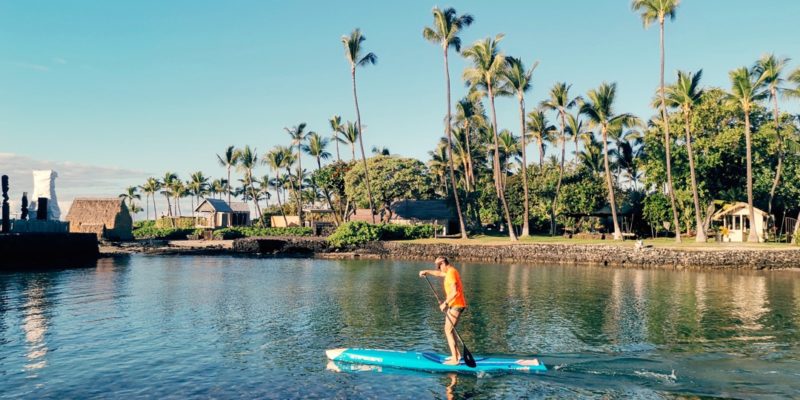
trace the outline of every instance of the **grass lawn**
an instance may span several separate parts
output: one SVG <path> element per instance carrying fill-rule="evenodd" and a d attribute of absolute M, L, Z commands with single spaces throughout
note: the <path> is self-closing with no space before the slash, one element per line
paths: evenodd
<path fill-rule="evenodd" d="M 588 244 L 621 246 L 634 248 L 635 240 L 616 241 L 612 240 L 586 239 L 571 239 L 561 236 L 538 235 L 520 239 L 518 242 L 510 242 L 507 235 L 476 235 L 467 240 L 457 239 L 419 239 L 408 242 L 413 243 L 433 244 L 437 243 L 450 244 L 463 244 L 486 245 L 533 244 L 537 243 L 548 244 L 577 244 L 584 245 Z M 764 250 L 800 250 L 800 247 L 785 243 L 718 243 L 711 241 L 704 243 L 696 243 L 693 238 L 684 238 L 681 244 L 675 243 L 674 238 L 643 239 L 644 246 L 651 246 L 657 248 L 683 249 L 690 250 L 720 250 L 725 249 L 736 250 L 741 249 Z"/>

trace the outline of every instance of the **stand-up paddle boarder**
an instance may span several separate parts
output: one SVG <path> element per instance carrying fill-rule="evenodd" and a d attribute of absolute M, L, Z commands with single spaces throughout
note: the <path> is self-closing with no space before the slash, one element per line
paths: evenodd
<path fill-rule="evenodd" d="M 463 290 L 462 282 L 458 271 L 449 261 L 446 257 L 441 256 L 436 258 L 435 262 L 436 270 L 423 270 L 419 272 L 419 277 L 424 277 L 428 275 L 444 278 L 444 282 L 445 300 L 438 305 L 442 312 L 446 313 L 445 318 L 444 331 L 448 344 L 451 353 L 451 357 L 444 361 L 444 364 L 451 365 L 457 365 L 462 356 L 459 352 L 455 337 L 455 327 L 457 324 L 460 316 L 467 306 Z"/>

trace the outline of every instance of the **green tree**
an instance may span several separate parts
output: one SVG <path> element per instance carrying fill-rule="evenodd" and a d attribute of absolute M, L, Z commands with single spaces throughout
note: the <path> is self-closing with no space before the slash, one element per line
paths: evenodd
<path fill-rule="evenodd" d="M 134 208 L 134 204 L 133 200 L 140 200 L 142 196 L 138 193 L 139 187 L 135 186 L 129 186 L 123 193 L 118 196 L 119 198 L 128 203 L 128 207 L 131 211 L 132 214 L 135 214 Z"/>
<path fill-rule="evenodd" d="M 192 201 L 192 209 L 194 213 L 194 201 L 196 198 L 198 206 L 201 199 L 208 194 L 208 179 L 201 171 L 197 171 L 191 175 L 187 186 L 190 193 L 193 196 Z"/>
<path fill-rule="evenodd" d="M 539 154 L 539 167 L 543 167 L 545 153 L 544 142 L 551 141 L 553 135 L 556 130 L 555 126 L 549 124 L 543 109 L 538 108 L 528 113 L 527 126 L 527 132 L 537 141 Z"/>
<path fill-rule="evenodd" d="M 508 65 L 503 74 L 508 84 L 510 91 L 516 95 L 519 103 L 520 115 L 520 130 L 522 161 L 522 171 L 523 193 L 524 208 L 523 223 L 521 236 L 524 237 L 530 236 L 529 219 L 529 193 L 527 171 L 527 156 L 526 131 L 525 106 L 524 95 L 530 89 L 533 72 L 538 65 L 536 61 L 530 69 L 526 70 L 520 58 L 508 57 L 507 60 Z"/>
<path fill-rule="evenodd" d="M 463 77 L 472 86 L 484 91 L 490 102 L 492 117 L 492 131 L 494 146 L 494 176 L 496 193 L 501 202 L 508 229 L 509 238 L 513 241 L 517 240 L 505 195 L 501 182 L 501 170 L 499 162 L 499 143 L 495 102 L 495 98 L 498 90 L 503 90 L 503 71 L 506 67 L 505 55 L 499 51 L 498 44 L 503 38 L 503 34 L 497 34 L 494 39 L 488 38 L 477 42 L 463 52 L 463 55 L 471 60 L 473 65 L 464 70 Z"/>
<path fill-rule="evenodd" d="M 692 144 L 691 122 L 692 112 L 695 107 L 699 104 L 702 98 L 703 92 L 699 87 L 699 83 L 702 76 L 702 69 L 694 74 L 687 72 L 679 71 L 676 83 L 667 88 L 667 102 L 668 106 L 679 109 L 683 117 L 685 128 L 685 137 L 690 169 L 690 177 L 693 200 L 696 229 L 696 242 L 706 243 L 707 239 L 700 206 L 695 168 L 694 154 Z"/>
<path fill-rule="evenodd" d="M 366 39 L 361 33 L 359 29 L 355 29 L 349 36 L 345 35 L 341 39 L 345 49 L 345 56 L 351 68 L 351 76 L 356 114 L 358 138 L 360 147 L 363 165 L 366 172 L 365 176 L 367 192 L 369 200 L 369 206 L 372 211 L 372 222 L 375 223 L 374 212 L 374 203 L 372 197 L 372 191 L 370 183 L 370 172 L 368 168 L 363 143 L 363 127 L 358 102 L 356 82 L 356 70 L 358 66 L 374 65 L 377 61 L 377 56 L 371 52 L 362 56 L 362 44 Z"/>
<path fill-rule="evenodd" d="M 747 191 L 749 214 L 749 221 L 755 221 L 753 206 L 753 189 L 751 127 L 750 114 L 753 106 L 766 97 L 769 93 L 763 89 L 765 76 L 758 74 L 754 71 L 746 67 L 742 67 L 730 72 L 730 77 L 732 84 L 732 88 L 727 101 L 738 105 L 744 113 L 745 124 L 744 129 L 746 144 L 746 161 Z M 748 241 L 757 243 L 759 239 L 754 224 L 751 224 L 751 228 L 748 235 Z"/>
<path fill-rule="evenodd" d="M 285 226 L 289 226 L 281 199 L 280 191 L 282 184 L 282 180 L 280 174 L 280 170 L 284 168 L 288 169 L 287 164 L 288 158 L 291 158 L 292 153 L 291 149 L 281 146 L 277 146 L 265 154 L 264 161 L 275 174 L 274 186 L 276 193 L 276 197 L 284 222 Z"/>
<path fill-rule="evenodd" d="M 670 149 L 671 144 L 667 109 L 666 105 L 664 64 L 665 66 L 664 35 L 665 21 L 667 17 L 674 21 L 677 8 L 680 4 L 680 0 L 633 0 L 631 4 L 632 9 L 639 12 L 645 29 L 649 27 L 652 23 L 657 21 L 659 25 L 660 39 L 660 85 L 659 87 L 661 111 L 661 121 L 664 121 L 663 127 L 665 148 L 666 170 L 670 198 L 673 215 L 673 221 L 675 226 L 676 242 L 680 243 L 681 239 L 680 228 L 675 201 L 674 186 L 672 178 Z"/>
<path fill-rule="evenodd" d="M 341 161 L 339 145 L 341 141 L 339 134 L 343 133 L 344 127 L 342 123 L 341 116 L 335 115 L 329 119 L 329 123 L 332 131 L 332 139 L 335 143 L 336 147 L 336 153 L 337 161 Z"/>
<path fill-rule="evenodd" d="M 407 199 L 431 199 L 434 195 L 434 185 L 430 178 L 430 173 L 424 164 L 418 160 L 411 158 L 405 158 L 386 156 L 378 156 L 368 159 L 369 171 L 375 178 L 373 182 L 374 198 L 381 206 L 382 220 L 386 222 L 390 221 L 392 214 L 390 207 L 395 201 Z M 362 205 L 368 204 L 368 195 L 363 165 L 356 165 L 345 175 L 345 194 L 357 204 Z"/>
<path fill-rule="evenodd" d="M 461 49 L 461 40 L 458 35 L 462 29 L 470 25 L 473 21 L 473 17 L 469 14 L 457 15 L 455 8 L 440 9 L 434 6 L 433 13 L 434 22 L 433 27 L 424 27 L 423 32 L 423 37 L 432 43 L 440 45 L 443 51 L 446 88 L 446 100 L 447 108 L 445 126 L 445 135 L 447 139 L 448 163 L 451 185 L 453 189 L 453 196 L 456 207 L 462 239 L 468 238 L 457 187 L 456 183 L 452 152 L 453 142 L 451 130 L 452 125 L 450 80 L 448 56 L 451 46 L 459 53 Z"/>
<path fill-rule="evenodd" d="M 168 216 L 173 217 L 171 202 L 170 204 L 170 198 L 174 195 L 173 193 L 174 181 L 179 180 L 176 173 L 170 172 L 166 172 L 163 177 L 161 181 L 161 194 L 164 195 L 167 201 L 168 211 Z"/>
<path fill-rule="evenodd" d="M 606 179 L 608 194 L 608 199 L 612 213 L 612 217 L 614 226 L 614 240 L 622 240 L 622 236 L 617 217 L 616 203 L 611 171 L 609 163 L 608 138 L 608 133 L 610 126 L 619 124 L 634 125 L 639 122 L 633 115 L 626 113 L 616 115 L 613 108 L 616 92 L 616 83 L 609 84 L 604 82 L 596 89 L 590 90 L 587 95 L 587 99 L 581 106 L 581 113 L 585 115 L 593 125 L 599 127 L 602 136 L 603 154 L 603 161 Z"/>

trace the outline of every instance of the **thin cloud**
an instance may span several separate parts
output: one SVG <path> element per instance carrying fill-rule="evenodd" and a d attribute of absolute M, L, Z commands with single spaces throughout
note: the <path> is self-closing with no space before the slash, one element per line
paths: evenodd
<path fill-rule="evenodd" d="M 54 57 L 53 60 L 54 63 L 63 65 L 66 64 L 67 64 L 67 60 L 63 58 L 59 57 Z"/>
<path fill-rule="evenodd" d="M 27 63 L 13 62 L 9 63 L 5 63 L 5 64 L 10 65 L 21 68 L 38 71 L 41 72 L 47 72 L 50 70 L 49 67 L 43 65 Z"/>

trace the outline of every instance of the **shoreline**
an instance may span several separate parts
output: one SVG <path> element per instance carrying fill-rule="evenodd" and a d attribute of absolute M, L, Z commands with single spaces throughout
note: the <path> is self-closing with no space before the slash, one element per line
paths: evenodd
<path fill-rule="evenodd" d="M 382 259 L 431 260 L 440 255 L 448 256 L 455 261 L 475 261 L 499 263 L 586 265 L 628 268 L 662 269 L 727 270 L 775 270 L 800 269 L 800 248 L 728 248 L 698 247 L 682 249 L 663 247 L 646 247 L 639 249 L 630 246 L 615 244 L 527 243 L 504 244 L 415 241 L 396 241 L 374 242 L 346 251 L 336 251 L 330 248 L 324 238 L 314 237 L 260 237 L 229 240 L 201 241 L 156 241 L 101 245 L 100 256 L 105 257 L 123 254 L 172 255 L 204 255 L 237 254 L 286 256 L 301 256 L 328 259 Z"/>

